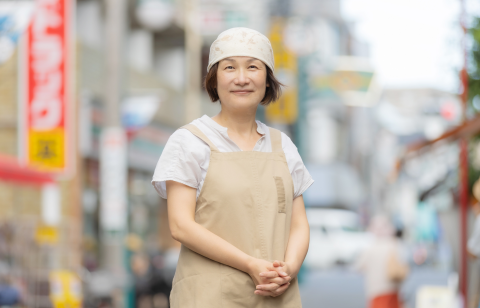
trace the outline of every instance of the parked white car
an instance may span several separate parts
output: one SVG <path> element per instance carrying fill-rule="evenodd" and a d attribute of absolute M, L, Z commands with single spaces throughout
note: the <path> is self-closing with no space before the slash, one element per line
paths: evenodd
<path fill-rule="evenodd" d="M 359 254 L 372 242 L 372 235 L 367 232 L 361 231 L 358 214 L 352 211 L 346 210 L 323 208 L 307 208 L 307 216 L 310 226 L 310 244 L 308 253 L 305 260 L 305 265 L 310 268 L 317 269 L 325 269 L 340 264 L 350 264 L 355 261 Z"/>

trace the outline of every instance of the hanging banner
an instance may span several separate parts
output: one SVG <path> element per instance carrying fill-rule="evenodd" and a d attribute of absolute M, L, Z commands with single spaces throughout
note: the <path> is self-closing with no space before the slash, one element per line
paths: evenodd
<path fill-rule="evenodd" d="M 100 219 L 100 224 L 103 230 L 112 231 L 122 231 L 126 229 L 128 218 L 127 197 L 124 189 L 127 185 L 128 170 L 127 169 L 127 139 L 123 128 L 119 127 L 107 127 L 102 130 L 100 141 L 100 194 L 101 198 Z"/>
<path fill-rule="evenodd" d="M 297 59 L 294 53 L 285 47 L 283 40 L 283 31 L 285 26 L 285 22 L 282 18 L 273 19 L 269 37 L 274 52 L 275 70 L 275 75 L 279 81 L 286 85 L 283 89 L 283 94 L 278 101 L 266 107 L 266 117 L 269 122 L 285 124 L 292 124 L 296 122 L 298 114 L 298 99 L 297 76 Z"/>
<path fill-rule="evenodd" d="M 38 166 L 46 172 L 61 175 L 65 175 L 73 165 L 70 155 L 74 144 L 72 138 L 72 125 L 70 115 L 73 102 L 70 98 L 69 88 L 70 82 L 69 62 L 71 49 L 69 44 L 71 37 L 69 28 L 70 22 L 70 0 L 38 0 L 32 21 L 26 33 L 22 50 L 21 75 L 19 82 L 22 87 L 20 91 L 21 99 L 20 117 L 22 126 L 20 130 L 22 155 L 26 163 Z"/>

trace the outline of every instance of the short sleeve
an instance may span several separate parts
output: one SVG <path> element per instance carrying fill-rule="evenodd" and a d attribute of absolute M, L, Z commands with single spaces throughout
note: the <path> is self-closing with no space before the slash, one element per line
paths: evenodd
<path fill-rule="evenodd" d="M 156 166 L 152 181 L 153 186 L 162 198 L 167 199 L 166 186 L 166 181 L 170 180 L 178 182 L 193 188 L 198 189 L 202 174 L 202 165 L 209 156 L 209 148 L 201 140 L 196 137 L 189 131 L 185 129 L 179 129 L 170 136 Z"/>
<path fill-rule="evenodd" d="M 282 147 L 286 157 L 287 162 L 292 178 L 294 185 L 294 199 L 300 196 L 312 185 L 314 181 L 305 166 L 299 153 L 297 148 L 288 136 L 282 133 Z"/>
<path fill-rule="evenodd" d="M 480 257 L 480 217 L 477 217 L 475 221 L 473 233 L 471 235 L 468 241 L 468 250 L 473 254 L 478 257 Z"/>

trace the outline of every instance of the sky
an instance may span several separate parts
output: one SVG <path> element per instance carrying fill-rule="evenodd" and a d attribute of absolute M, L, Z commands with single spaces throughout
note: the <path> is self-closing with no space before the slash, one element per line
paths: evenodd
<path fill-rule="evenodd" d="M 420 88 L 429 87 L 452 92 L 458 92 L 459 85 L 458 78 L 458 72 L 463 63 L 461 46 L 462 34 L 459 24 L 460 6 L 460 0 L 342 0 L 342 13 L 347 21 L 353 24 L 354 35 L 359 39 L 369 44 L 371 61 L 375 68 L 381 84 L 384 88 Z M 480 15 L 480 5 L 478 0 L 468 0 L 467 7 L 469 15 Z"/>

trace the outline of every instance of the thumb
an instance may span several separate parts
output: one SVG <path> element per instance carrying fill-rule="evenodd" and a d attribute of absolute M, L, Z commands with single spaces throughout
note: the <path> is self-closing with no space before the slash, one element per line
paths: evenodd
<path fill-rule="evenodd" d="M 276 267 L 281 267 L 285 266 L 285 262 L 276 260 L 273 262 L 273 266 Z"/>

